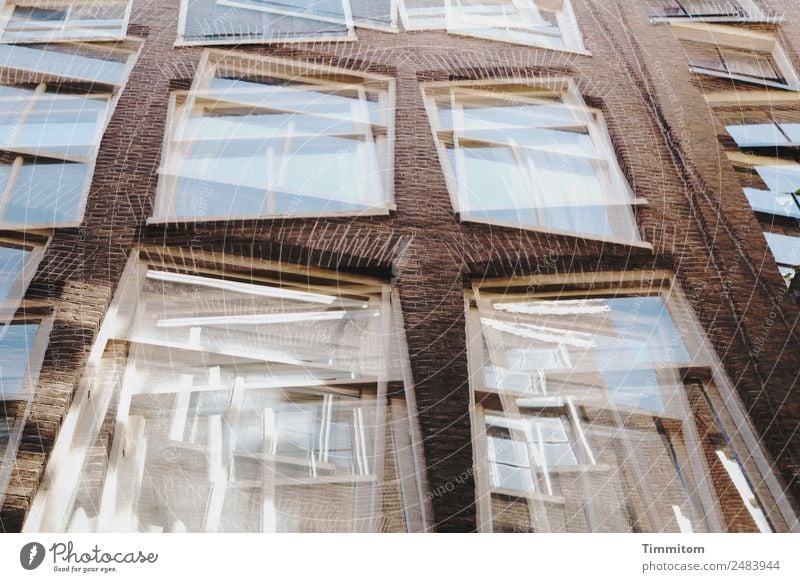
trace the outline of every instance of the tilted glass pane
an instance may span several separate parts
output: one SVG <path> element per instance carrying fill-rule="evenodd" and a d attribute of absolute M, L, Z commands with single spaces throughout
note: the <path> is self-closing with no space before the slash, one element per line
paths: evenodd
<path fill-rule="evenodd" d="M 406 30 L 439 29 L 446 29 L 446 0 L 397 0 L 403 20 L 403 25 Z"/>
<path fill-rule="evenodd" d="M 352 20 L 343 20 L 335 18 L 323 18 L 307 10 L 291 12 L 273 10 L 276 2 L 247 2 L 252 6 L 243 6 L 241 0 L 222 2 L 218 0 L 186 0 L 186 18 L 183 34 L 183 40 L 191 42 L 209 42 L 234 44 L 251 41 L 262 42 L 282 42 L 307 39 L 328 39 L 333 40 L 353 37 Z M 341 7 L 343 4 L 342 0 L 325 0 L 325 6 L 332 3 Z M 257 10 L 252 9 L 256 5 L 264 5 Z M 299 4 L 296 2 L 287 2 L 286 4 Z"/>
<path fill-rule="evenodd" d="M 744 188 L 745 194 L 753 210 L 774 215 L 800 219 L 800 208 L 795 194 L 789 193 L 782 193 L 762 190 L 751 188 Z"/>
<path fill-rule="evenodd" d="M 767 240 L 769 247 L 773 254 L 776 262 L 783 266 L 795 267 L 800 265 L 800 236 L 792 236 L 776 233 L 765 232 L 764 234 Z"/>
<path fill-rule="evenodd" d="M 326 84 L 276 78 L 254 80 L 233 78 L 229 72 L 221 71 L 209 81 L 208 89 L 197 90 L 187 103 L 178 105 L 170 149 L 165 154 L 160 195 L 172 204 L 159 212 L 167 217 L 216 217 L 340 213 L 357 214 L 364 211 L 386 211 L 389 205 L 392 169 L 389 153 L 389 126 L 392 114 L 386 89 L 339 83 Z"/>
<path fill-rule="evenodd" d="M 792 144 L 800 144 L 800 123 L 779 123 L 780 126 L 784 133 L 788 136 L 789 140 Z"/>
<path fill-rule="evenodd" d="M 498 85 L 494 86 L 456 86 L 449 90 L 430 89 L 427 96 L 433 108 L 429 113 L 439 141 L 448 153 L 446 169 L 454 189 L 456 209 L 462 217 L 509 225 L 525 225 L 619 240 L 640 240 L 630 206 L 632 201 L 631 191 L 612 156 L 611 149 L 592 113 L 579 105 L 567 103 L 559 96 L 541 89 Z"/>
<path fill-rule="evenodd" d="M 112 85 L 119 85 L 123 83 L 127 68 L 127 61 L 131 54 L 117 54 L 97 48 L 84 47 L 72 48 L 62 45 L 17 46 L 3 43 L 0 47 L 0 66 L 35 73 L 40 73 L 84 81 L 90 81 Z"/>
<path fill-rule="evenodd" d="M 118 39 L 123 37 L 128 1 L 121 0 L 117 2 L 106 1 L 88 4 L 67 2 L 46 7 L 15 6 L 10 18 L 0 39 L 10 42 L 44 42 L 70 40 L 95 40 Z"/>
<path fill-rule="evenodd" d="M 54 90 L 39 94 L 32 90 L 0 86 L 0 147 L 11 150 L 42 156 L 61 158 L 89 156 L 99 142 L 100 134 L 108 113 L 109 97 L 63 93 Z"/>
<path fill-rule="evenodd" d="M 782 164 L 784 165 L 764 166 L 753 167 L 772 192 L 779 193 L 793 193 L 800 190 L 800 164 Z"/>
<path fill-rule="evenodd" d="M 47 513 L 48 527 L 61 531 L 190 532 L 306 532 L 405 531 L 406 524 L 401 507 L 394 432 L 400 427 L 389 408 L 386 383 L 403 381 L 396 363 L 399 355 L 393 312 L 382 283 L 344 281 L 322 272 L 271 271 L 253 280 L 147 267 L 122 293 L 131 293 L 137 303 L 125 307 L 124 325 L 114 321 L 112 337 L 90 379 L 93 403 L 70 411 L 81 418 L 116 418 L 119 422 L 95 423 L 71 442 L 58 443 L 52 468 L 58 466 L 60 450 L 80 465 L 80 472 L 51 475 L 73 494 L 68 505 L 54 499 L 59 510 Z"/>
<path fill-rule="evenodd" d="M 567 19 L 563 14 L 565 5 L 561 2 L 544 2 L 540 0 L 453 0 L 447 6 L 447 28 L 448 32 L 473 36 L 507 42 L 556 48 L 582 48 L 577 30 L 571 22 L 567 25 Z M 567 30 L 561 29 L 566 24 Z"/>
<path fill-rule="evenodd" d="M 774 123 L 762 124 L 730 125 L 726 128 L 737 144 L 742 147 L 746 146 L 771 145 L 785 145 L 789 142 Z"/>
<path fill-rule="evenodd" d="M 50 228 L 56 224 L 79 222 L 83 197 L 87 179 L 87 165 L 82 163 L 67 163 L 42 161 L 23 163 L 16 178 L 5 213 L 2 217 L 2 223 L 11 226 L 18 226 Z"/>
<path fill-rule="evenodd" d="M 38 329 L 38 324 L 12 324 L 0 329 L 0 401 L 5 401 L 11 399 L 21 398 L 27 388 L 23 383 L 29 368 L 29 360 Z"/>
<path fill-rule="evenodd" d="M 692 360 L 662 300 L 658 297 L 595 300 L 515 302 L 496 302 L 491 311 L 483 312 L 481 322 L 484 329 L 488 356 L 494 369 L 505 368 L 518 374 L 526 373 L 538 378 L 543 374 L 545 394 L 611 402 L 617 405 L 662 412 L 671 406 L 669 395 L 675 387 L 677 368 L 690 365 Z M 557 359 L 551 353 L 561 354 Z"/>
<path fill-rule="evenodd" d="M 24 249 L 7 246 L 0 242 L 0 307 L 3 307 L 5 301 L 9 296 L 17 282 L 30 255 L 30 251 Z"/>
<path fill-rule="evenodd" d="M 672 292 L 657 286 L 649 289 L 595 288 L 581 292 L 582 285 L 529 286 L 505 281 L 476 288 L 468 331 L 480 333 L 483 361 L 471 364 L 483 370 L 484 384 L 472 377 L 475 402 L 480 401 L 485 425 L 474 430 L 475 438 L 485 437 L 487 476 L 478 482 L 487 497 L 485 508 L 492 513 L 492 531 L 549 532 L 682 532 L 688 523 L 695 532 L 772 530 L 758 496 L 738 494 L 743 469 L 726 469 L 715 452 L 716 443 L 728 442 L 711 403 L 719 396 L 712 382 L 690 379 L 716 364 L 706 359 L 694 321 L 683 305 L 668 298 Z M 530 376 L 529 387 L 520 392 L 521 376 Z M 757 511 L 749 512 L 743 504 L 755 504 Z M 527 438 L 528 456 L 521 445 Z M 563 299 L 552 298 L 561 291 Z"/>

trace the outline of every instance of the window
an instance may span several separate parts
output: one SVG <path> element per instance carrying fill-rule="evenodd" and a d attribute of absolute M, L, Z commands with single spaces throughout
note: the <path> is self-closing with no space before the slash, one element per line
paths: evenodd
<path fill-rule="evenodd" d="M 764 232 L 769 247 L 772 252 L 781 273 L 789 286 L 800 268 L 800 232 L 793 235 L 778 233 L 780 232 Z"/>
<path fill-rule="evenodd" d="M 784 531 L 793 518 L 789 506 L 775 512 L 774 500 L 782 489 L 773 474 L 760 475 L 754 460 L 763 458 L 755 435 L 743 421 L 744 415 L 716 357 L 706 344 L 684 298 L 667 272 L 522 277 L 484 281 L 467 293 L 470 378 L 474 404 L 472 414 L 480 529 L 487 531 L 581 532 Z"/>
<path fill-rule="evenodd" d="M 130 11 L 130 2 L 126 0 L 78 0 L 68 1 L 17 0 L 4 2 L 0 16 L 2 27 L 1 42 L 30 43 L 75 40 L 91 41 L 120 40 L 124 37 Z"/>
<path fill-rule="evenodd" d="M 471 81 L 460 83 L 429 84 L 424 89 L 429 116 L 455 210 L 463 220 L 543 230 L 555 233 L 581 235 L 592 238 L 630 243 L 641 243 L 631 206 L 638 203 L 619 167 L 599 112 L 588 108 L 575 88 L 566 82 L 553 81 L 547 85 L 512 81 L 491 83 Z"/>
<path fill-rule="evenodd" d="M 726 128 L 739 147 L 751 149 L 796 146 L 800 145 L 800 123 L 794 122 L 779 122 L 771 120 L 766 123 L 760 123 L 729 125 Z"/>
<path fill-rule="evenodd" d="M 90 359 L 90 371 L 69 415 L 77 430 L 60 436 L 48 468 L 48 476 L 25 528 L 40 531 L 210 532 L 323 531 L 400 531 L 425 529 L 413 515 L 421 507 L 413 469 L 411 421 L 403 379 L 405 346 L 391 289 L 376 279 L 236 258 L 195 254 L 196 266 L 188 264 L 183 250 L 151 249 L 132 259 Z M 117 419 L 104 425 L 102 418 Z"/>
<path fill-rule="evenodd" d="M 559 49 L 584 50 L 580 34 L 568 0 L 446 0 L 446 22 L 448 32 L 503 42 Z"/>
<path fill-rule="evenodd" d="M 304 216 L 386 214 L 393 208 L 393 81 L 387 78 L 354 74 L 324 67 L 314 67 L 283 60 L 209 52 L 189 94 L 175 95 L 161 175 L 155 220 L 173 220 L 251 218 L 269 216 Z"/>
<path fill-rule="evenodd" d="M 46 238 L 28 237 L 21 239 L 6 237 L 0 237 L 0 330 L 14 316 L 21 301 L 43 255 Z"/>
<path fill-rule="evenodd" d="M 676 35 L 680 39 L 688 57 L 691 70 L 697 73 L 771 87 L 796 90 L 800 87 L 800 82 L 792 65 L 774 35 L 729 26 L 695 23 L 673 23 L 672 27 Z"/>
<path fill-rule="evenodd" d="M 0 195 L 0 225 L 6 228 L 50 228 L 58 226 L 76 226 L 80 222 L 99 144 L 135 55 L 136 46 L 132 43 L 115 43 L 115 47 L 75 44 L 24 46 L 0 44 L 0 70 L 13 71 L 15 82 L 0 84 Z"/>
<path fill-rule="evenodd" d="M 800 164 L 795 162 L 769 156 L 750 155 L 739 152 L 729 152 L 728 157 L 739 173 L 744 187 L 744 192 L 764 231 L 767 242 L 786 284 L 790 285 L 800 264 L 800 230 L 797 225 L 800 218 Z"/>
<path fill-rule="evenodd" d="M 13 463 L 28 414 L 52 322 L 49 318 L 39 320 L 20 318 L 0 328 L 0 506 L 2 504 L 13 467 Z"/>
<path fill-rule="evenodd" d="M 408 30 L 446 30 L 450 33 L 488 39 L 494 41 L 580 52 L 585 52 L 581 36 L 569 0 L 397 0 L 404 28 Z"/>
<path fill-rule="evenodd" d="M 301 0 L 183 0 L 179 30 L 179 44 L 228 44 L 355 40 L 355 26 L 391 31 L 396 29 L 396 9 L 394 0 L 320 0 L 312 2 Z"/>
<path fill-rule="evenodd" d="M 447 25 L 446 18 L 446 6 L 447 0 L 398 0 L 398 5 L 403 25 L 406 30 L 441 30 L 446 29 Z"/>
<path fill-rule="evenodd" d="M 653 0 L 654 9 L 653 20 L 678 20 L 682 19 L 707 22 L 778 22 L 783 19 L 773 11 L 763 9 L 755 0 Z"/>

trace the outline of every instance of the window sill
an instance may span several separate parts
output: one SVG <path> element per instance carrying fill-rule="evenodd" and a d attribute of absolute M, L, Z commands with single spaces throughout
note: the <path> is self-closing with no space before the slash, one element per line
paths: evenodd
<path fill-rule="evenodd" d="M 513 229 L 540 233 L 555 236 L 563 236 L 597 242 L 621 245 L 634 248 L 639 248 L 653 251 L 653 245 L 643 240 L 634 240 L 622 239 L 611 237 L 599 237 L 577 232 L 555 229 L 539 226 L 499 221 L 495 221 L 468 216 L 456 212 L 455 218 L 458 223 L 470 223 L 481 224 L 506 229 L 510 228 Z"/>
<path fill-rule="evenodd" d="M 355 34 L 338 37 L 316 37 L 312 36 L 299 38 L 268 39 L 270 38 L 246 39 L 234 39 L 236 38 L 217 40 L 187 40 L 180 38 L 173 43 L 173 48 L 190 47 L 215 46 L 228 46 L 235 47 L 239 45 L 267 45 L 284 44 L 307 43 L 325 43 L 348 42 L 356 41 L 358 37 Z"/>
<path fill-rule="evenodd" d="M 232 215 L 220 215 L 185 217 L 149 217 L 146 222 L 147 225 L 185 224 L 241 221 L 274 220 L 287 220 L 331 218 L 354 218 L 380 216 L 391 216 L 395 211 L 395 207 L 393 205 L 382 209 L 371 209 L 358 212 L 349 211 L 345 212 L 313 213 L 283 214 L 272 214 L 256 215 L 252 214 Z"/>
<path fill-rule="evenodd" d="M 650 15 L 650 22 L 655 24 L 675 22 L 696 22 L 711 23 L 734 24 L 780 24 L 785 21 L 785 17 L 779 15 L 749 16 L 685 16 L 681 15 L 677 16 L 655 15 Z"/>

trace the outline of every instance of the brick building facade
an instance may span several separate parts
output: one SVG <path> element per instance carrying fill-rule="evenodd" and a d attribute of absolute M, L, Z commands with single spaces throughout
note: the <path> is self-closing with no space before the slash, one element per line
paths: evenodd
<path fill-rule="evenodd" d="M 355 39 L 329 23 L 329 40 L 236 43 L 199 17 L 188 16 L 183 42 L 178 42 L 181 1 L 133 0 L 125 40 L 99 41 L 104 46 L 130 45 L 133 60 L 98 148 L 83 216 L 75 224 L 9 225 L 1 240 L 43 250 L 13 321 L 38 322 L 43 361 L 29 397 L 4 400 L 7 439 L 0 528 L 6 532 L 69 529 L 49 520 L 56 483 L 73 461 L 58 452 L 80 441 L 82 398 L 90 398 L 98 369 L 132 358 L 131 337 L 107 331 L 109 315 L 124 308 L 119 298 L 131 258 L 178 273 L 234 273 L 239 280 L 284 281 L 283 266 L 313 271 L 315 288 L 323 288 L 322 273 L 337 273 L 352 286 L 385 282 L 383 310 L 401 330 L 399 370 L 378 376 L 377 398 L 389 397 L 388 418 L 411 429 L 387 434 L 387 450 L 406 449 L 409 456 L 387 455 L 379 525 L 371 513 L 358 528 L 337 513 L 313 526 L 280 521 L 298 504 L 320 517 L 353 497 L 347 486 L 297 485 L 276 503 L 278 530 L 585 531 L 706 530 L 747 531 L 760 530 L 740 482 L 747 481 L 772 530 L 796 531 L 800 481 L 800 398 L 797 393 L 798 279 L 787 287 L 763 231 L 793 235 L 798 216 L 755 211 L 742 186 L 765 190 L 751 169 L 769 158 L 789 163 L 798 157 L 791 143 L 740 148 L 725 126 L 774 120 L 789 123 L 800 114 L 800 96 L 787 75 L 766 86 L 747 69 L 706 71 L 692 59 L 692 43 L 716 46 L 780 46 L 784 67 L 800 71 L 800 6 L 788 0 L 774 0 L 752 20 L 718 9 L 715 18 L 688 19 L 693 3 L 634 0 L 538 2 L 547 6 L 570 6 L 582 46 L 559 49 L 498 40 L 469 29 L 393 30 L 355 25 Z M 659 286 L 667 280 L 683 305 L 671 313 L 688 347 L 696 336 L 710 351 L 705 363 L 679 364 L 682 409 L 693 429 L 665 415 L 628 414 L 612 421 L 582 405 L 578 427 L 562 416 L 572 438 L 587 424 L 586 449 L 595 451 L 590 462 L 576 457 L 575 465 L 615 466 L 603 455 L 642 456 L 646 487 L 622 470 L 613 479 L 593 468 L 570 477 L 564 469 L 531 494 L 487 492 L 486 438 L 476 427 L 476 409 L 506 409 L 505 395 L 477 390 L 472 353 L 478 343 L 468 324 L 476 290 L 551 298 L 607 298 L 621 289 Z M 165 162 L 174 110 L 191 106 L 210 54 L 232 68 L 249 59 L 323 67 L 331 82 L 392 86 L 394 113 L 385 137 L 393 153 L 389 203 L 375 212 L 262 216 L 187 220 L 158 210 L 169 172 Z M 475 220 L 454 208 L 441 152 L 452 144 L 432 131 L 429 87 L 458 82 L 473 88 L 509 80 L 542 91 L 568 82 L 594 121 L 607 132 L 609 148 L 633 194 L 637 241 Z M 80 464 L 85 487 L 61 503 L 101 494 L 109 475 L 103 458 L 93 473 L 91 455 L 114 458 L 114 407 L 110 407 Z M 710 473 L 712 487 L 681 492 L 683 450 L 699 474 Z M 627 434 L 612 445 L 601 439 L 605 425 L 643 436 L 641 441 Z M 640 521 L 632 518 L 650 497 L 667 507 Z M 1 74 L 6 85 L 20 84 L 9 52 Z M 726 471 L 723 448 L 742 465 L 746 480 Z M 40 72 L 34 81 L 71 87 L 56 71 Z M 687 497 L 699 510 L 695 519 L 679 508 Z M 210 529 L 207 512 L 194 527 L 182 518 L 185 529 Z M 555 510 L 547 494 L 567 500 Z M 255 84 L 265 75 L 259 69 L 247 78 Z M 5 164 L 22 154 L 3 150 Z M 581 500 L 580 489 L 591 491 L 591 502 Z M 180 506 L 180 491 L 168 505 Z M 35 345 L 26 354 L 35 362 Z"/>

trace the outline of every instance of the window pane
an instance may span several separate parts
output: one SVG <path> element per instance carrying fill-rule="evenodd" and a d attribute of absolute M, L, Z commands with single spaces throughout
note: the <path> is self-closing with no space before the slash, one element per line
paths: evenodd
<path fill-rule="evenodd" d="M 800 208 L 794 194 L 788 193 L 780 193 L 749 188 L 744 189 L 747 198 L 753 210 L 778 216 L 800 219 Z"/>
<path fill-rule="evenodd" d="M 94 97 L 53 92 L 47 92 L 40 95 L 31 90 L 2 87 L 0 91 L 0 139 L 6 148 L 42 156 L 59 157 L 87 157 L 97 144 L 107 115 L 108 101 L 105 97 Z"/>
<path fill-rule="evenodd" d="M 407 30 L 430 29 L 446 29 L 446 17 L 445 0 L 398 0 L 402 15 L 404 16 L 404 26 Z"/>
<path fill-rule="evenodd" d="M 0 246 L 0 307 L 9 296 L 23 270 L 26 261 L 30 254 L 30 251 L 18 248 L 4 246 Z"/>
<path fill-rule="evenodd" d="M 726 128 L 739 146 L 776 145 L 785 145 L 789 142 L 774 123 L 766 124 L 730 125 Z"/>
<path fill-rule="evenodd" d="M 292 15 L 285 12 L 275 11 L 276 2 L 243 2 L 239 0 L 220 2 L 216 0 L 184 0 L 186 4 L 186 20 L 183 32 L 183 40 L 193 42 L 214 42 L 228 44 L 235 44 L 248 41 L 277 42 L 316 38 L 327 39 L 347 38 L 353 35 L 352 22 L 321 18 L 306 8 Z M 325 0 L 324 6 L 342 6 L 342 0 Z"/>
<path fill-rule="evenodd" d="M 456 210 L 464 220 L 473 219 L 511 226 L 534 226 L 564 232 L 629 241 L 640 240 L 630 206 L 632 202 L 631 191 L 611 154 L 610 144 L 593 115 L 581 105 L 568 102 L 568 97 L 532 87 L 498 85 L 494 86 L 455 86 L 449 90 L 429 89 L 426 94 L 432 106 L 431 120 L 441 145 L 447 150 L 446 169 L 455 190 Z"/>
<path fill-rule="evenodd" d="M 765 232 L 764 234 L 777 263 L 783 266 L 793 267 L 800 266 L 800 237 L 791 236 L 775 233 Z"/>
<path fill-rule="evenodd" d="M 29 360 L 38 329 L 38 324 L 12 324 L 0 330 L 0 401 L 21 397 L 26 388 L 23 383 L 29 367 Z"/>
<path fill-rule="evenodd" d="M 72 494 L 70 505 L 55 499 L 59 509 L 45 513 L 53 529 L 69 531 L 310 532 L 404 531 L 406 527 L 397 471 L 404 453 L 393 448 L 395 431 L 406 430 L 389 405 L 385 382 L 402 383 L 396 328 L 388 291 L 380 281 L 350 281 L 346 275 L 266 268 L 256 282 L 230 272 L 226 278 L 171 269 L 151 267 L 124 282 L 121 291 L 137 299 L 119 322 L 92 378 L 92 394 L 101 387 L 114 392 L 113 398 L 71 410 L 71 416 L 125 419 L 118 423 L 93 422 L 87 435 L 57 443 L 51 468 L 58 466 L 58 454 L 66 454 L 81 466 L 81 472 L 50 475 Z"/>
<path fill-rule="evenodd" d="M 122 85 L 126 71 L 126 63 L 130 54 L 117 55 L 98 49 L 94 50 L 83 47 L 71 50 L 64 45 L 44 45 L 32 47 L 4 44 L 0 46 L 0 66 L 38 73 L 49 74 L 78 80 L 91 81 L 113 85 Z"/>
<path fill-rule="evenodd" d="M 800 123 L 780 123 L 780 127 L 787 136 L 792 144 L 800 144 Z"/>
<path fill-rule="evenodd" d="M 51 8 L 40 8 L 24 6 L 15 6 L 12 14 L 2 34 L 2 40 L 7 41 L 34 42 L 42 42 L 83 39 L 90 40 L 118 39 L 124 36 L 125 17 L 128 3 L 122 0 L 115 2 L 106 0 L 92 4 L 88 4 L 64 2 Z"/>
<path fill-rule="evenodd" d="M 679 532 L 686 526 L 676 516 L 685 518 L 695 532 L 738 530 L 760 531 L 766 514 L 756 494 L 743 498 L 735 484 L 744 473 L 725 468 L 715 452 L 716 443 L 729 442 L 721 424 L 725 410 L 711 410 L 712 403 L 721 401 L 715 383 L 708 379 L 718 366 L 702 345 L 702 334 L 668 280 L 647 282 L 641 288 L 614 281 L 604 287 L 602 274 L 596 274 L 591 283 L 570 283 L 554 276 L 483 282 L 470 297 L 468 332 L 484 358 L 471 367 L 492 368 L 491 374 L 471 374 L 474 403 L 482 409 L 474 418 L 485 418 L 485 426 L 474 429 L 475 438 L 487 439 L 476 450 L 486 450 L 486 478 L 478 474 L 478 494 L 491 512 L 493 531 L 552 532 Z M 532 379 L 520 392 L 523 375 Z M 493 379 L 493 384 L 481 385 L 480 377 Z M 749 512 L 743 504 L 754 504 L 758 511 Z M 753 517 L 743 523 L 740 515 Z M 527 439 L 528 450 L 520 446 Z"/>
<path fill-rule="evenodd" d="M 164 208 L 160 217 L 192 218 L 206 216 L 215 218 L 336 213 L 386 212 L 390 203 L 392 163 L 388 156 L 391 118 L 387 86 L 381 82 L 370 82 L 369 86 L 337 83 L 325 84 L 325 77 L 245 78 L 271 65 L 254 59 L 252 73 L 242 71 L 243 78 L 236 78 L 223 66 L 208 81 L 209 89 L 196 89 L 187 103 L 177 105 L 171 145 L 165 156 L 160 193 Z M 206 79 L 197 78 L 195 87 L 204 86 Z"/>
<path fill-rule="evenodd" d="M 563 2 L 545 2 L 533 0 L 522 2 L 515 0 L 453 0 L 447 7 L 447 30 L 452 33 L 463 34 L 507 42 L 557 48 L 567 47 L 574 48 L 581 48 L 581 43 L 575 28 L 571 25 L 564 31 L 561 27 L 562 23 L 566 24 L 566 19 L 559 23 L 559 14 L 563 14 Z"/>
<path fill-rule="evenodd" d="M 87 177 L 85 164 L 49 162 L 25 163 L 20 169 L 2 222 L 9 225 L 51 227 L 56 223 L 70 223 L 79 222 L 82 199 L 85 189 Z"/>
<path fill-rule="evenodd" d="M 762 166 L 755 166 L 755 170 L 767 185 L 771 191 L 778 193 L 792 193 L 800 189 L 800 165 L 795 164 L 788 165 Z"/>

